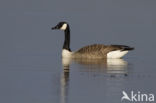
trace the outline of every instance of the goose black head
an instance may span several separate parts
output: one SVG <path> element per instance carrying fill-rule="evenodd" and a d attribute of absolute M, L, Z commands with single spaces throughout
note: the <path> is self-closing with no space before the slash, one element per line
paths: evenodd
<path fill-rule="evenodd" d="M 54 27 L 52 27 L 52 30 L 58 29 L 61 30 L 66 30 L 68 25 L 67 22 L 60 22 Z"/>

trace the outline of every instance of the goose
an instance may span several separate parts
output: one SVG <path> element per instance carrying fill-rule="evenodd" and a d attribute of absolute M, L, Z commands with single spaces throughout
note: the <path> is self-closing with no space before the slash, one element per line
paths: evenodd
<path fill-rule="evenodd" d="M 112 58 L 122 58 L 124 55 L 128 53 L 128 51 L 132 50 L 135 48 L 124 45 L 108 45 L 98 44 L 94 44 L 83 47 L 80 49 L 74 52 L 71 51 L 70 46 L 70 27 L 68 23 L 64 21 L 62 22 L 60 22 L 55 26 L 50 29 L 55 30 L 60 30 L 64 31 L 65 37 L 65 38 L 62 51 L 62 58 L 82 58 L 95 59 Z"/>

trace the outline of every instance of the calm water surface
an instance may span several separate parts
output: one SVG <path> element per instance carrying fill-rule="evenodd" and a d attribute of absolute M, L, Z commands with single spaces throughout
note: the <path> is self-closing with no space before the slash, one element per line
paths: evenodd
<path fill-rule="evenodd" d="M 129 94 L 132 90 L 136 92 L 139 91 L 142 93 L 152 93 L 156 95 L 156 66 L 155 51 L 156 53 L 155 43 L 156 25 L 155 0 L 147 1 L 135 1 L 137 0 L 125 1 L 119 0 L 119 2 L 107 0 L 103 1 L 99 0 L 93 1 L 88 4 L 88 0 L 81 0 L 77 1 L 69 0 L 68 2 L 62 1 L 62 2 L 54 0 L 54 1 L 45 0 L 44 2 L 41 0 L 36 1 L 28 0 L 23 2 L 16 0 L 16 2 L 10 1 L 9 3 L 5 1 L 1 3 L 0 10 L 1 17 L 0 22 L 0 79 L 0 103 L 121 103 L 122 91 L 124 90 Z M 128 53 L 123 59 L 115 60 L 62 60 L 61 55 L 61 51 L 64 38 L 64 35 L 62 31 L 51 31 L 51 27 L 56 25 L 60 21 L 68 21 L 71 26 L 71 49 L 76 50 L 81 47 L 90 44 L 98 43 L 103 44 L 121 44 L 135 47 L 134 51 Z M 124 103 L 129 103 L 128 101 L 124 101 Z"/>
<path fill-rule="evenodd" d="M 1 91 L 0 95 L 1 97 L 1 101 L 4 101 L 6 103 L 12 102 L 17 103 L 23 102 L 24 103 L 35 103 L 39 102 L 40 103 L 44 102 L 48 103 L 52 102 L 53 103 L 89 103 L 102 102 L 100 101 L 107 102 L 116 103 L 116 102 L 120 103 L 122 95 L 122 91 L 130 92 L 132 90 L 137 91 L 137 90 L 148 93 L 149 92 L 155 93 L 156 89 L 154 85 L 155 81 L 155 66 L 152 61 L 146 60 L 141 60 L 137 58 L 128 58 L 124 60 L 123 59 L 115 60 L 93 60 L 95 61 L 87 60 L 62 60 L 51 54 L 27 55 L 20 55 L 12 56 L 9 60 L 7 64 L 6 61 L 1 61 L 1 70 L 0 74 L 1 78 L 0 77 L 1 85 L 0 84 Z"/>

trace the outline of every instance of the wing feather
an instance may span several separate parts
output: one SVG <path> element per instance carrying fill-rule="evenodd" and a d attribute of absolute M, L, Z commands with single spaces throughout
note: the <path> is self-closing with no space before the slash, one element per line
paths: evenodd
<path fill-rule="evenodd" d="M 119 50 L 123 51 L 126 50 L 131 50 L 135 48 L 130 48 L 129 46 L 121 45 L 110 45 L 96 44 L 92 44 L 94 45 L 89 45 L 82 48 L 75 52 L 74 53 L 75 57 L 79 57 L 82 58 L 80 57 L 91 58 L 106 58 L 107 54 L 108 53 L 112 51 Z"/>

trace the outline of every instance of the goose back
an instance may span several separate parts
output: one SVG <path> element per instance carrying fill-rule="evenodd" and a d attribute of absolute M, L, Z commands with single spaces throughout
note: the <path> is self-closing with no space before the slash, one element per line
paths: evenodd
<path fill-rule="evenodd" d="M 89 45 L 84 47 L 73 53 L 73 58 L 107 58 L 107 53 L 114 51 L 120 50 L 121 51 L 125 51 L 132 50 L 134 49 L 128 46 L 122 45 L 110 45 L 96 44 L 92 44 L 94 45 Z"/>

